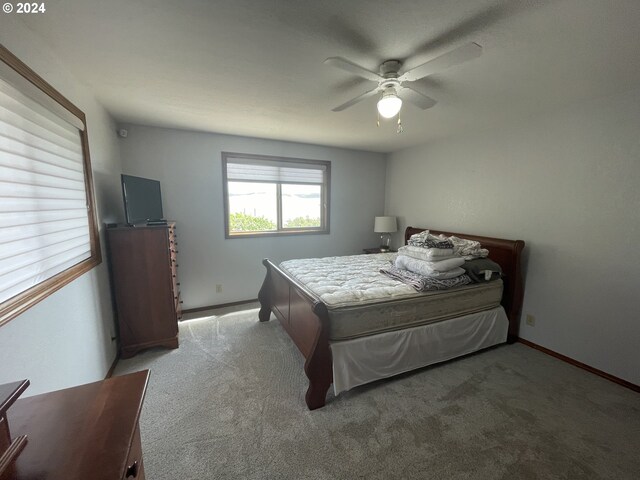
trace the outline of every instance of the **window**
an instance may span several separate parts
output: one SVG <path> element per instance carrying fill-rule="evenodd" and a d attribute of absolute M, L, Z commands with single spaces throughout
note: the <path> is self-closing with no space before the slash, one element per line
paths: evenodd
<path fill-rule="evenodd" d="M 0 46 L 0 326 L 101 262 L 93 197 L 91 171 L 84 114 L 64 97 L 6 49 Z"/>
<path fill-rule="evenodd" d="M 222 152 L 222 157 L 225 216 L 225 230 L 227 238 L 245 237 L 250 236 L 329 233 L 329 208 L 330 162 Z"/>

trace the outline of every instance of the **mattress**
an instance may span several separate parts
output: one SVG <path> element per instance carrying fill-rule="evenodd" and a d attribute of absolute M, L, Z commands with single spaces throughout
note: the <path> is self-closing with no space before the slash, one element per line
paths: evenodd
<path fill-rule="evenodd" d="M 374 303 L 382 300 L 408 298 L 416 296 L 417 292 L 410 286 L 379 273 L 380 269 L 390 265 L 398 254 L 394 253 L 383 253 L 381 254 L 369 254 L 288 260 L 281 263 L 279 267 L 298 280 L 325 303 L 329 309 L 358 304 Z"/>
<path fill-rule="evenodd" d="M 326 304 L 329 315 L 329 340 L 336 341 L 351 339 L 389 331 L 418 326 L 494 308 L 500 305 L 503 287 L 501 280 L 438 291 L 420 292 L 405 284 L 379 273 L 380 268 L 388 265 L 395 257 L 396 253 L 289 260 L 281 263 L 280 267 Z"/>

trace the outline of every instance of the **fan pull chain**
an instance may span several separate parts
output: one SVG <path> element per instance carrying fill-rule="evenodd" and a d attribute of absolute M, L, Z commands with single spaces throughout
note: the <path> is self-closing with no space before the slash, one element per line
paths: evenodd
<path fill-rule="evenodd" d="M 399 134 L 403 133 L 403 129 L 401 119 L 401 115 L 399 111 L 398 115 L 397 130 L 397 134 Z"/>
<path fill-rule="evenodd" d="M 380 127 L 380 117 L 379 110 L 378 112 L 376 108 L 377 114 L 377 127 Z"/>

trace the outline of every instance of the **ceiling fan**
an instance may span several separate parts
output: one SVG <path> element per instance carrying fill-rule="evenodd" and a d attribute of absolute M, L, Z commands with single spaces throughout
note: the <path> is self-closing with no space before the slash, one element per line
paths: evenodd
<path fill-rule="evenodd" d="M 399 114 L 403 101 L 407 101 L 424 110 L 436 105 L 436 101 L 414 89 L 408 84 L 433 74 L 439 73 L 451 67 L 480 56 L 482 52 L 482 47 L 475 43 L 471 42 L 448 52 L 401 74 L 402 63 L 397 60 L 387 60 L 380 65 L 379 73 L 374 72 L 341 57 L 331 57 L 326 59 L 324 63 L 378 83 L 376 87 L 332 109 L 335 113 L 344 110 L 359 102 L 380 92 L 381 97 L 377 104 L 378 113 L 385 118 L 392 118 Z M 402 131 L 401 125 L 399 120 L 398 134 Z"/>

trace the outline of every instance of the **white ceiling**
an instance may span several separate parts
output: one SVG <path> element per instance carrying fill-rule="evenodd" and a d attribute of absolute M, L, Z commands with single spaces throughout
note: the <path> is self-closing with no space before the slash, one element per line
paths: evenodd
<path fill-rule="evenodd" d="M 452 134 L 497 125 L 525 116 L 640 86 L 640 0 L 457 0 L 137 0 L 47 0 L 47 14 L 22 16 L 22 20 L 48 43 L 80 80 L 87 84 L 117 121 L 303 142 L 385 152 L 393 151 Z M 325 58 L 339 55 L 375 71 L 384 59 L 401 59 L 409 69 L 471 40 L 483 46 L 482 57 L 416 83 L 416 88 L 439 102 L 426 112 L 406 104 L 402 111 L 404 133 L 397 135 L 392 121 L 376 127 L 375 96 L 345 111 L 336 113 L 330 109 L 376 85 L 322 64 Z"/>

